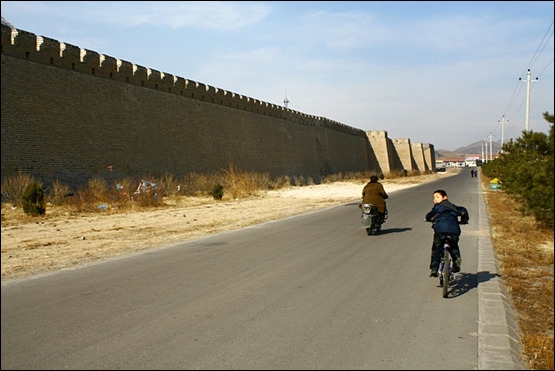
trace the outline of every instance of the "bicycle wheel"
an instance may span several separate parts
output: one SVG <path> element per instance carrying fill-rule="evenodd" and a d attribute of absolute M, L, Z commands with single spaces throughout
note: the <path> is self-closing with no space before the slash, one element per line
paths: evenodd
<path fill-rule="evenodd" d="M 444 257 L 443 278 L 443 298 L 447 298 L 448 294 L 448 289 L 451 272 L 450 261 L 450 255 L 447 249 L 444 252 Z"/>

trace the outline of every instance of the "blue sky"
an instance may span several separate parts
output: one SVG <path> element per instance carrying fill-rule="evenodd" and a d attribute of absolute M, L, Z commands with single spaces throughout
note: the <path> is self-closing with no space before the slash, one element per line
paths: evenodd
<path fill-rule="evenodd" d="M 187 2 L 83 2 L 79 1 L 59 2 L 1 1 L 1 15 L 17 28 L 149 68 L 271 103 L 281 105 L 287 95 L 290 109 L 311 115 L 325 117 L 362 130 L 386 130 L 390 138 L 410 138 L 411 142 L 431 143 L 438 149 L 451 150 L 493 137 L 493 141 L 520 137 L 526 121 L 526 79 L 528 67 L 535 82 L 531 83 L 529 129 L 546 133 L 549 126 L 542 116 L 542 112 L 554 113 L 554 1 L 465 2 Z M 504 115 L 508 122 L 504 126 L 499 122 Z"/>

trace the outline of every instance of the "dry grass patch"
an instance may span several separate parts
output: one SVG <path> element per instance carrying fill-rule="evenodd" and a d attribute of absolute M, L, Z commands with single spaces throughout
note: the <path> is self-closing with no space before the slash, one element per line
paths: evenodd
<path fill-rule="evenodd" d="M 482 185 L 486 193 L 486 201 L 490 215 L 490 224 L 492 228 L 492 242 L 499 259 L 501 274 L 507 285 L 517 317 L 521 333 L 524 360 L 531 369 L 549 370 L 554 368 L 553 342 L 554 336 L 554 269 L 553 230 L 540 226 L 533 217 L 524 215 L 518 211 L 520 204 L 509 197 L 505 192 L 489 190 L 489 183 L 491 179 L 482 174 Z"/>

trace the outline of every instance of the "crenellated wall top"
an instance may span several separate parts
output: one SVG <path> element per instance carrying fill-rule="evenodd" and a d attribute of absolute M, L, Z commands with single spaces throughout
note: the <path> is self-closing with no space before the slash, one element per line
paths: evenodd
<path fill-rule="evenodd" d="M 365 136 L 365 131 L 325 118 L 306 114 L 277 105 L 207 85 L 180 77 L 92 51 L 22 30 L 11 28 L 2 23 L 1 28 L 1 48 L 4 55 L 90 75 L 161 91 L 207 102 L 290 121 L 304 125 L 322 127 L 358 136 Z"/>
<path fill-rule="evenodd" d="M 379 139 L 377 138 L 385 139 L 383 138 L 387 139 L 388 136 L 387 131 L 383 131 L 383 130 L 381 131 L 366 131 L 366 134 L 369 138 L 374 139 Z"/>

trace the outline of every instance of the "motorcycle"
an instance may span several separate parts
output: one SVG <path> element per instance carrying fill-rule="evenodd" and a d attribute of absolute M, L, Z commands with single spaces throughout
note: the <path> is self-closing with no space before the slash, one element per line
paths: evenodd
<path fill-rule="evenodd" d="M 362 207 L 361 223 L 363 228 L 365 228 L 368 235 L 373 235 L 377 234 L 381 231 L 381 227 L 387 218 L 387 208 L 384 214 L 379 212 L 376 206 L 371 204 L 363 204 Z"/>

